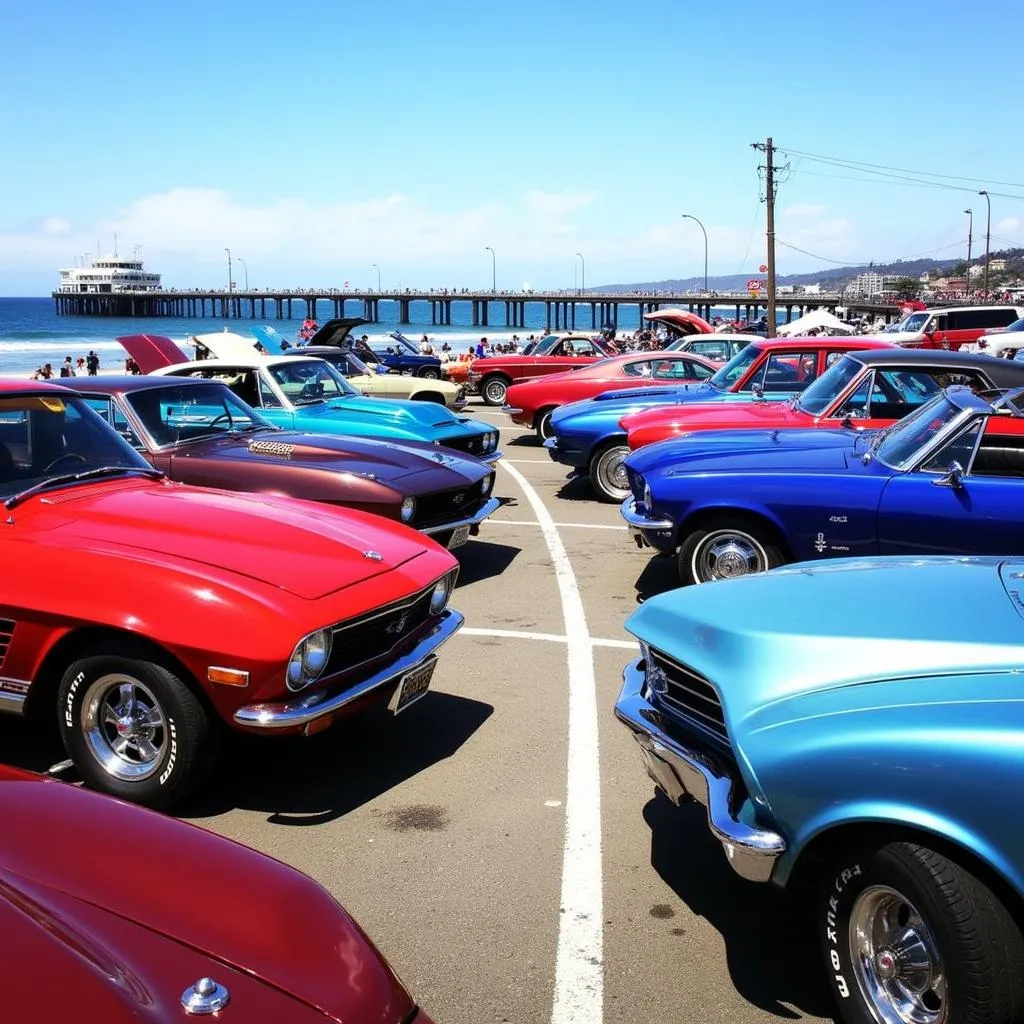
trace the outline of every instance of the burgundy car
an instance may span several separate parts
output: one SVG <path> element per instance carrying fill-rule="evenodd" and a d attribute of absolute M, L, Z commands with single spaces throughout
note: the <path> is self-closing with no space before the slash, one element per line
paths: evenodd
<path fill-rule="evenodd" d="M 195 378 L 115 376 L 76 379 L 78 393 L 157 469 L 179 482 L 231 490 L 264 492 L 326 502 L 373 513 L 413 526 L 452 549 L 479 532 L 481 522 L 500 505 L 491 495 L 495 470 L 473 457 L 426 443 L 398 442 L 284 431 L 272 425 L 221 382 Z"/>
<path fill-rule="evenodd" d="M 0 925 L 4 962 L 3 1020 L 12 1024 L 130 1024 L 168 1024 L 203 1018 L 252 1024 L 314 1024 L 328 1021 L 367 1024 L 431 1024 L 362 930 L 322 887 L 291 867 L 200 828 L 98 794 L 0 765 L 0 819 L 17 825 L 0 831 Z"/>

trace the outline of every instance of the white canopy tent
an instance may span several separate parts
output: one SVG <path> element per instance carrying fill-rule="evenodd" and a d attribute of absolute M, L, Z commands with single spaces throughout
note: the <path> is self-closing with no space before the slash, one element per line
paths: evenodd
<path fill-rule="evenodd" d="M 805 334 L 813 330 L 818 331 L 825 330 L 830 333 L 849 334 L 854 333 L 855 328 L 845 323 L 832 314 L 824 310 L 814 310 L 787 324 L 781 325 L 776 330 L 777 336 L 784 337 Z"/>

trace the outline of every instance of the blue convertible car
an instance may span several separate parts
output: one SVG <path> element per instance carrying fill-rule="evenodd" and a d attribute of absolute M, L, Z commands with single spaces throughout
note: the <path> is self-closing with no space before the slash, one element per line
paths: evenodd
<path fill-rule="evenodd" d="M 641 641 L 641 657 L 627 667 L 615 712 L 639 743 L 647 771 L 672 802 L 693 798 L 706 808 L 708 825 L 734 870 L 745 879 L 813 893 L 812 927 L 841 1018 L 848 1024 L 1020 1024 L 1024 1014 L 1024 836 L 1018 814 L 1024 798 L 1024 559 L 934 558 L 829 559 L 695 590 L 678 590 L 647 600 L 625 625 Z M 959 500 L 971 503 L 971 482 Z"/>
<path fill-rule="evenodd" d="M 898 554 L 1024 554 L 1024 434 L 1023 389 L 1000 393 L 990 400 L 963 387 L 948 388 L 901 421 L 877 433 L 845 430 L 707 431 L 654 444 L 634 452 L 625 462 L 632 493 L 621 508 L 637 542 L 677 556 L 679 578 L 685 584 L 742 576 L 791 561 L 845 555 Z"/>
<path fill-rule="evenodd" d="M 587 401 L 569 404 L 555 410 L 550 420 L 554 436 L 544 444 L 553 460 L 587 473 L 599 499 L 620 502 L 629 494 L 623 461 L 629 452 L 625 431 L 618 422 L 626 416 L 654 406 L 707 401 L 749 401 L 757 394 L 768 400 L 785 400 L 802 391 L 848 351 L 889 346 L 868 339 L 824 337 L 768 341 L 756 339 L 717 371 L 707 382 L 679 387 L 652 387 L 611 391 Z"/>

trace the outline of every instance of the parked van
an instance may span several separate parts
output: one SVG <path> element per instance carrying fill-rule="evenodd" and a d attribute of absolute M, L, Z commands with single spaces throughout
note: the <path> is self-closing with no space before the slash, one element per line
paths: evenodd
<path fill-rule="evenodd" d="M 974 342 L 988 330 L 1005 327 L 1024 316 L 1024 309 L 1012 306 L 978 306 L 974 307 L 952 307 L 919 311 L 911 314 L 885 334 L 887 339 L 902 346 L 958 350 L 965 343 Z"/>

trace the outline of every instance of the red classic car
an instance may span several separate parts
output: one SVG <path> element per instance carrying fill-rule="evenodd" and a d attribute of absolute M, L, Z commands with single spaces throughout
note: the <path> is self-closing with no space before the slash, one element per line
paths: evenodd
<path fill-rule="evenodd" d="M 660 385 L 670 386 L 708 380 L 721 365 L 696 354 L 668 352 L 645 352 L 609 357 L 587 366 L 515 384 L 508 391 L 508 404 L 502 409 L 510 414 L 513 422 L 536 429 L 541 441 L 551 437 L 550 421 L 551 413 L 562 405 L 591 398 L 605 391 Z"/>
<path fill-rule="evenodd" d="M 858 429 L 879 429 L 897 421 L 948 386 L 959 383 L 978 391 L 1024 386 L 1024 364 L 969 353 L 884 347 L 849 353 L 790 402 L 698 403 L 652 409 L 624 417 L 620 425 L 627 430 L 631 450 L 681 434 L 707 430 L 742 430 L 852 427 Z"/>
<path fill-rule="evenodd" d="M 194 1017 L 259 1024 L 313 1024 L 330 1021 L 375 1024 L 431 1024 L 375 947 L 346 911 L 316 883 L 291 867 L 195 826 L 59 782 L 0 766 L 0 819 L 17 825 L 0 830 L 0 924 L 4 961 L 3 1020 L 12 1024 L 130 1024 L 179 1024 Z"/>
<path fill-rule="evenodd" d="M 480 525 L 500 504 L 491 495 L 495 470 L 474 457 L 423 442 L 387 442 L 379 439 L 310 434 L 277 428 L 220 382 L 205 379 L 138 376 L 76 378 L 76 391 L 150 463 L 173 480 L 191 484 L 317 500 L 369 512 L 411 525 L 452 550 L 480 532 Z"/>
<path fill-rule="evenodd" d="M 601 358 L 615 353 L 601 337 L 572 333 L 544 336 L 527 354 L 490 356 L 473 360 L 467 379 L 489 406 L 505 404 L 508 388 L 514 383 L 591 364 Z"/>
<path fill-rule="evenodd" d="M 3 381 L 0 385 L 0 499 L 5 506 L 0 559 L 0 711 L 57 717 L 65 747 L 86 784 L 137 802 L 163 806 L 184 795 L 213 765 L 219 720 L 239 729 L 272 733 L 321 731 L 337 717 L 372 703 L 387 703 L 396 714 L 425 693 L 436 663 L 436 649 L 462 625 L 462 615 L 447 608 L 458 566 L 452 554 L 408 527 L 359 512 L 301 500 L 204 489 L 171 482 L 155 470 L 80 397 L 57 385 Z"/>
<path fill-rule="evenodd" d="M 643 314 L 643 319 L 653 324 L 663 326 L 675 337 L 683 337 L 700 334 L 714 334 L 715 328 L 701 317 L 689 311 L 676 308 L 671 308 Z"/>

